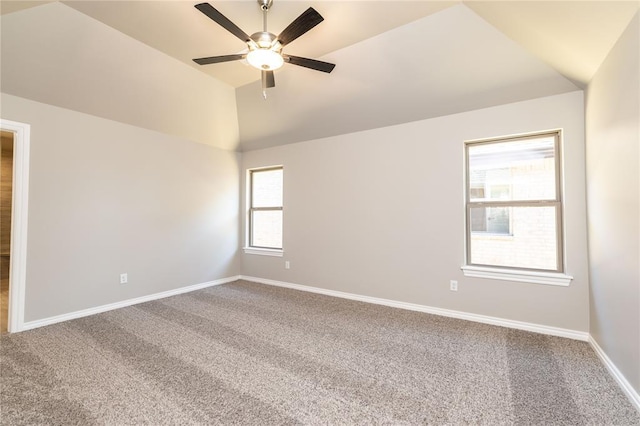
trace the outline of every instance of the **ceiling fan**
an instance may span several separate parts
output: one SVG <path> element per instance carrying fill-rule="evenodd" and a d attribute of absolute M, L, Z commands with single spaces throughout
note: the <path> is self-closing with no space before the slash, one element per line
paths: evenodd
<path fill-rule="evenodd" d="M 208 3 L 202 3 L 195 5 L 198 10 L 247 44 L 248 52 L 244 53 L 209 57 L 193 59 L 197 64 L 202 65 L 246 59 L 249 64 L 261 71 L 263 95 L 266 100 L 266 89 L 275 87 L 274 71 L 282 66 L 285 62 L 319 71 L 330 73 L 336 65 L 327 62 L 285 54 L 282 51 L 284 47 L 322 22 L 324 18 L 314 9 L 310 7 L 293 21 L 277 36 L 267 31 L 267 14 L 274 0 L 257 0 L 263 13 L 263 31 L 254 33 L 250 36 Z"/>

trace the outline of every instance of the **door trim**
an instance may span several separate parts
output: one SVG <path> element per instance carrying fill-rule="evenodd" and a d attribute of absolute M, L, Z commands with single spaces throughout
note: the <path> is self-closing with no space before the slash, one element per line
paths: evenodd
<path fill-rule="evenodd" d="M 0 119 L 0 129 L 14 134 L 13 160 L 13 195 L 10 258 L 10 273 L 8 317 L 8 332 L 18 332 L 24 330 L 25 312 L 27 240 L 28 206 L 30 137 L 30 125 L 8 120 Z"/>

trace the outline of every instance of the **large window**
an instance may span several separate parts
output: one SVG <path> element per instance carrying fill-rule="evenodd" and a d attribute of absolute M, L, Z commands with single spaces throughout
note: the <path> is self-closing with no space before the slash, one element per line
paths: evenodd
<path fill-rule="evenodd" d="M 466 157 L 466 265 L 536 272 L 563 273 L 562 218 L 561 180 L 559 151 L 560 137 L 559 132 L 554 132 L 527 136 L 465 143 Z"/>
<path fill-rule="evenodd" d="M 283 167 L 271 167 L 269 168 L 249 170 L 249 213 L 248 242 L 249 248 L 262 249 L 282 249 L 283 233 Z"/>

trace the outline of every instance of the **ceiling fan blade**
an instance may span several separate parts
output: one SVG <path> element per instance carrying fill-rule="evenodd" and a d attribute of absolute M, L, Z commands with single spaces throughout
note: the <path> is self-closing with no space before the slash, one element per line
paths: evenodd
<path fill-rule="evenodd" d="M 232 61 L 244 59 L 246 56 L 246 54 L 233 54 L 231 55 L 227 55 L 199 58 L 193 59 L 193 61 L 200 65 L 204 65 Z"/>
<path fill-rule="evenodd" d="M 282 31 L 278 37 L 279 41 L 283 47 L 310 30 L 325 19 L 314 9 L 310 7 L 292 22 Z"/>
<path fill-rule="evenodd" d="M 230 32 L 238 38 L 247 43 L 250 39 L 250 36 L 248 35 L 242 30 L 217 10 L 212 6 L 208 3 L 201 3 L 194 6 L 197 7 L 196 8 L 215 22 Z"/>
<path fill-rule="evenodd" d="M 263 70 L 262 73 L 262 85 L 263 89 L 275 87 L 275 82 L 274 73 L 273 71 L 269 71 Z"/>
<path fill-rule="evenodd" d="M 329 73 L 335 68 L 335 64 L 330 63 L 312 59 L 300 57 L 289 55 L 282 55 L 285 61 L 294 65 L 296 65 L 327 73 Z"/>

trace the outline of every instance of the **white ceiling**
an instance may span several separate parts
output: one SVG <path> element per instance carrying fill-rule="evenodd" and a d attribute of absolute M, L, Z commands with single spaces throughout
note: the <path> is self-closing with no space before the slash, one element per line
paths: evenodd
<path fill-rule="evenodd" d="M 244 150 L 342 134 L 429 118 L 578 90 L 576 86 L 553 69 L 530 54 L 463 5 L 459 4 L 435 14 L 329 54 L 322 58 L 338 64 L 331 75 L 306 70 L 286 69 L 276 76 L 277 87 L 271 91 L 267 101 L 261 101 L 259 82 L 236 89 L 238 107 L 240 134 Z M 290 94 L 301 94 L 294 98 Z"/>
<path fill-rule="evenodd" d="M 640 0 L 629 1 L 465 1 L 464 3 L 480 16 L 519 44 L 569 78 L 583 86 L 589 82 L 640 6 Z"/>
<path fill-rule="evenodd" d="M 121 1 L 115 8 L 112 1 L 77 1 L 64 1 L 64 3 L 150 46 L 193 66 L 210 75 L 237 88 L 260 78 L 260 72 L 248 66 L 245 61 L 212 65 L 201 67 L 191 61 L 195 58 L 231 54 L 243 51 L 247 47 L 244 43 L 193 7 L 198 1 Z M 277 35 L 292 21 L 309 7 L 314 7 L 326 20 L 288 46 L 284 52 L 294 55 L 315 58 L 358 42 L 443 9 L 456 2 L 425 1 L 305 1 L 275 0 L 268 16 L 268 30 Z M 211 4 L 249 35 L 262 30 L 262 13 L 256 0 L 232 1 L 219 1 L 212 0 Z"/>
<path fill-rule="evenodd" d="M 640 1 L 457 1 L 441 2 L 421 0 L 405 1 L 275 0 L 269 16 L 269 30 L 277 34 L 309 6 L 313 6 L 326 20 L 286 47 L 285 53 L 324 60 L 338 64 L 332 74 L 326 74 L 287 64 L 276 72 L 276 88 L 270 89 L 267 101 L 262 99 L 258 79 L 260 73 L 240 61 L 202 66 L 193 63 L 191 58 L 237 53 L 244 48 L 243 43 L 193 7 L 198 1 L 91 1 L 63 1 L 68 6 L 193 68 L 235 88 L 241 149 L 247 150 L 384 126 L 576 90 L 586 85 L 640 6 Z M 221 12 L 249 34 L 262 29 L 261 13 L 255 0 L 210 1 Z M 3 18 L 30 7 L 40 8 L 43 2 L 2 0 L 0 6 Z M 3 40 L 3 49 L 19 47 L 20 40 Z M 30 98 L 37 98 L 36 89 L 30 87 Z M 60 8 L 48 8 L 47 13 L 57 14 Z M 74 31 L 70 29 L 67 36 L 72 40 Z"/>

